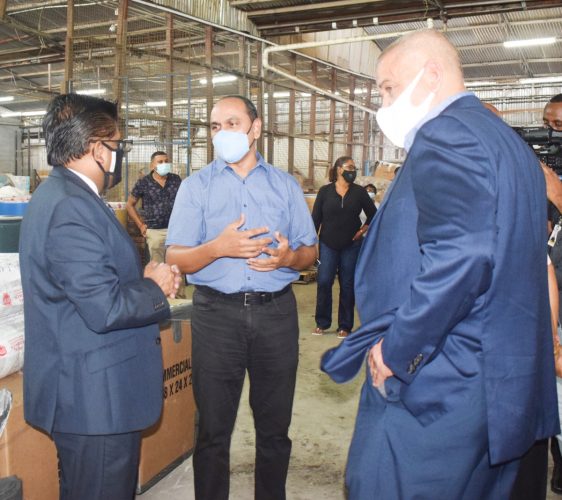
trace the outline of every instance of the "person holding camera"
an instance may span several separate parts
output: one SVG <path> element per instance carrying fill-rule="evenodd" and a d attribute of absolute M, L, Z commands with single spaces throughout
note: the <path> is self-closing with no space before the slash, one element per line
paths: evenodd
<path fill-rule="evenodd" d="M 556 172 L 542 162 L 541 163 L 545 177 L 547 197 L 550 202 L 549 207 L 549 229 L 551 233 L 549 240 L 550 252 L 550 257 L 555 270 L 559 293 L 561 293 L 562 277 L 562 239 L 559 234 L 560 227 L 562 227 L 562 183 Z M 562 131 L 562 93 L 552 97 L 545 107 L 543 113 L 543 125 L 555 131 Z M 558 435 L 556 439 L 551 439 L 551 452 L 554 464 L 551 482 L 551 489 L 554 493 L 562 494 L 562 456 L 560 450 L 560 443 L 562 435 Z M 559 409 L 561 400 L 562 380 L 562 354 L 559 342 L 555 338 L 555 363 L 557 378 Z"/>

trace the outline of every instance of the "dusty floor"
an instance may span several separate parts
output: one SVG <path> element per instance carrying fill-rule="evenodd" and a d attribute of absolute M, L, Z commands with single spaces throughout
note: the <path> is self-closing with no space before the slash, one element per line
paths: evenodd
<path fill-rule="evenodd" d="M 294 285 L 294 289 L 299 306 L 300 342 L 300 357 L 291 434 L 293 449 L 287 484 L 287 500 L 345 500 L 343 477 L 348 447 L 352 434 L 362 376 L 345 385 L 334 384 L 318 369 L 321 354 L 339 342 L 333 331 L 321 337 L 310 335 L 315 326 L 314 317 L 316 285 L 312 283 L 305 285 Z M 246 383 L 243 393 L 232 443 L 231 458 L 231 500 L 253 500 L 253 489 L 254 434 L 252 419 L 248 403 L 248 387 Z M 188 459 L 157 484 L 137 498 L 141 500 L 194 500 L 192 461 Z M 547 500 L 556 500 L 562 498 L 548 491 Z M 188 295 L 192 294 L 192 287 L 188 287 Z"/>

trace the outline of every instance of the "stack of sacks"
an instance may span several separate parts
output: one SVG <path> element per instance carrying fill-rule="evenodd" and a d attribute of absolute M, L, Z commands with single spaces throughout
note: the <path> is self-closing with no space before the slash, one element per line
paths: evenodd
<path fill-rule="evenodd" d="M 10 174 L 0 174 L 0 215 L 9 216 L 23 216 L 30 198 L 30 184 L 28 176 L 17 176 Z"/>
<path fill-rule="evenodd" d="M 0 325 L 3 325 L 0 329 L 0 379 L 23 368 L 24 345 L 24 330 L 23 297 L 19 265 L 19 255 L 12 253 L 0 254 Z"/>

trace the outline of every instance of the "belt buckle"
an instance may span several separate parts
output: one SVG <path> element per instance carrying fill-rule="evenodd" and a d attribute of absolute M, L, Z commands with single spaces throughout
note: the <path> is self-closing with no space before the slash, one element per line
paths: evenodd
<path fill-rule="evenodd" d="M 251 296 L 251 293 L 244 293 L 244 304 L 243 302 L 244 307 L 251 305 L 248 301 L 248 300 Z"/>

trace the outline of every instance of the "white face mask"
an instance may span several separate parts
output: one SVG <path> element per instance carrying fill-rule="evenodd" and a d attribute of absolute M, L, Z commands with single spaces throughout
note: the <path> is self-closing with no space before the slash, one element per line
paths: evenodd
<path fill-rule="evenodd" d="M 377 112 L 376 117 L 377 122 L 384 135 L 395 145 L 402 148 L 404 147 L 407 134 L 426 116 L 430 109 L 430 105 L 436 93 L 432 91 L 421 104 L 414 106 L 411 101 L 411 95 L 419 82 L 424 72 L 424 68 L 422 68 L 411 82 L 394 102 L 389 106 L 380 108 Z"/>
<path fill-rule="evenodd" d="M 171 172 L 172 168 L 172 164 L 170 163 L 161 163 L 156 165 L 156 172 L 161 176 L 166 176 Z"/>

